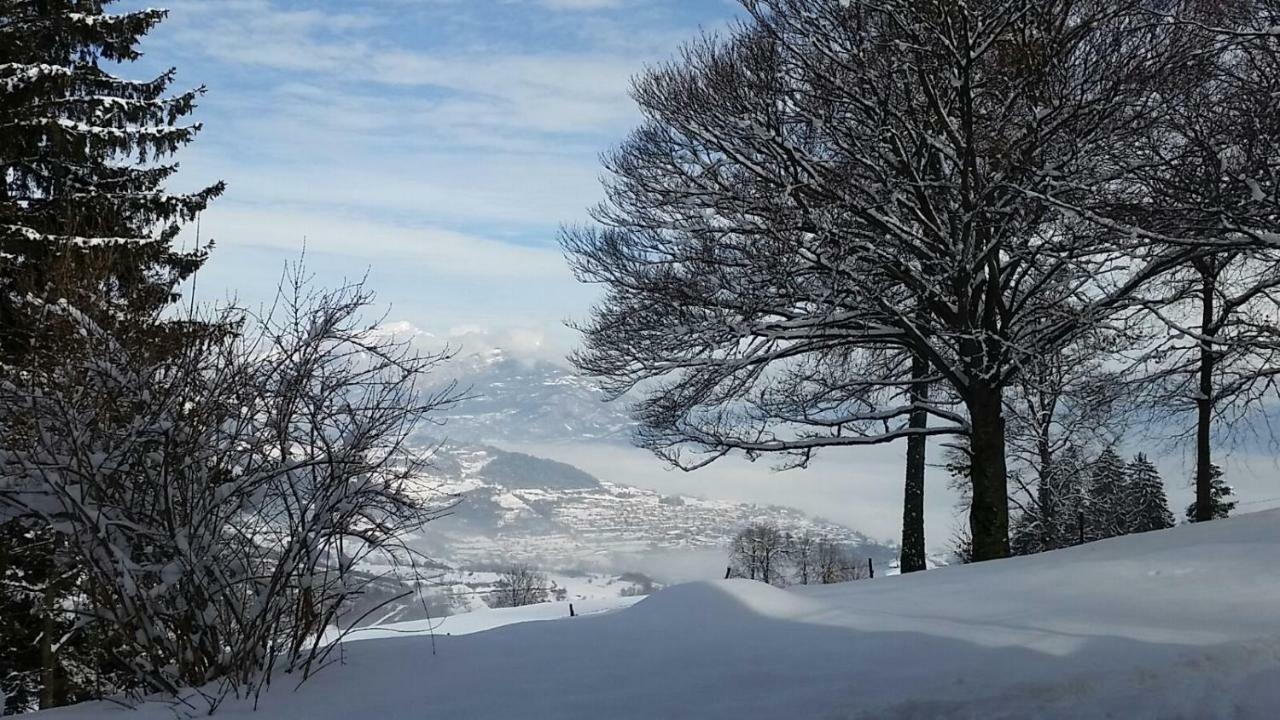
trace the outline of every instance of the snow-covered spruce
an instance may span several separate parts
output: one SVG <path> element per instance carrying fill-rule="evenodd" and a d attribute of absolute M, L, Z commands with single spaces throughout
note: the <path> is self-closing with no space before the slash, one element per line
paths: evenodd
<path fill-rule="evenodd" d="M 167 11 L 152 9 L 112 14 L 106 10 L 115 0 L 0 0 L 0 175 L 5 181 L 0 198 L 0 251 L 5 259 L 0 277 L 0 325 L 6 332 L 5 352 L 15 353 L 12 340 L 32 331 L 32 320 L 12 310 L 9 298 L 32 292 L 42 296 L 51 290 L 103 323 L 122 312 L 155 311 L 170 301 L 173 284 L 194 272 L 204 259 L 205 247 L 179 251 L 170 245 L 180 228 L 224 190 L 221 182 L 189 194 L 166 193 L 164 185 L 178 169 L 171 157 L 195 138 L 201 125 L 182 122 L 193 112 L 203 88 L 171 92 L 175 70 L 148 80 L 131 80 L 112 73 L 111 66 L 137 60 L 139 40 L 165 18 Z"/>

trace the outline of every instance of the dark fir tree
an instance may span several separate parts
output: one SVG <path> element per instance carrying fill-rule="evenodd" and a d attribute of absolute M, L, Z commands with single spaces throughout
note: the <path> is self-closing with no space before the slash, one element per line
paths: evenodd
<path fill-rule="evenodd" d="M 171 156 L 195 138 L 200 125 L 186 122 L 202 89 L 171 92 L 174 70 L 143 80 L 125 79 L 112 71 L 139 58 L 138 42 L 166 16 L 164 10 L 106 13 L 113 0 L 0 0 L 0 237 L 0 378 L 70 351 L 74 337 L 41 313 L 44 304 L 65 300 L 104 327 L 152 338 L 179 338 L 183 326 L 155 323 L 156 314 L 175 299 L 175 286 L 198 269 L 205 257 L 205 249 L 179 250 L 173 245 L 179 230 L 224 189 L 221 182 L 191 194 L 168 194 L 164 184 L 178 169 Z M 9 710 L 58 705 L 110 689 L 104 665 L 92 656 L 108 652 L 107 644 L 71 631 L 75 621 L 66 608 L 86 595 L 76 587 L 81 575 L 35 518 L 17 517 L 0 507 L 0 644 L 23 651 L 5 654 L 1 671 Z M 7 447 L 22 442 L 22 428 L 5 427 L 0 441 Z"/>
<path fill-rule="evenodd" d="M 1156 467 L 1144 454 L 1140 453 L 1128 464 L 1128 500 L 1126 504 L 1128 524 L 1126 531 L 1132 533 L 1163 529 L 1173 527 L 1175 523 L 1174 517 L 1169 507 L 1164 485 Z"/>
<path fill-rule="evenodd" d="M 1222 469 L 1216 465 L 1210 465 L 1210 502 L 1211 511 L 1208 519 L 1226 519 L 1238 504 L 1234 497 L 1234 488 L 1224 482 Z M 1189 522 L 1197 522 L 1197 502 L 1192 502 L 1186 510 L 1186 517 Z"/>
<path fill-rule="evenodd" d="M 1129 494 L 1129 483 L 1128 470 L 1124 461 L 1112 448 L 1107 447 L 1093 463 L 1090 472 L 1086 510 L 1086 540 L 1097 540 L 1125 534 L 1128 526 L 1126 505 Z"/>
<path fill-rule="evenodd" d="M 171 93 L 174 70 L 147 80 L 127 80 L 112 73 L 113 67 L 138 59 L 140 39 L 166 16 L 160 9 L 111 14 L 104 11 L 115 0 L 0 0 L 0 175 L 0 293 L 0 331 L 6 363 L 11 364 L 41 339 L 35 334 L 45 330 L 23 298 L 66 299 L 101 323 L 148 316 L 172 301 L 174 286 L 198 268 L 205 258 L 203 248 L 181 251 L 172 244 L 180 229 L 224 189 L 220 182 L 193 194 L 167 194 L 163 186 L 178 168 L 169 158 L 198 134 L 199 124 L 185 122 L 203 88 Z"/>

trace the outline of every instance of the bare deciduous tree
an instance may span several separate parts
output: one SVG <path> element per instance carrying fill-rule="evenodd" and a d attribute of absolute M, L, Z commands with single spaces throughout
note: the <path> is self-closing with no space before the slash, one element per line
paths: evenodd
<path fill-rule="evenodd" d="M 490 607 L 497 608 L 519 607 L 548 602 L 551 584 L 547 576 L 528 565 L 515 565 L 501 573 L 494 590 L 487 596 L 486 601 Z"/>
<path fill-rule="evenodd" d="M 827 540 L 823 540 L 818 542 L 815 548 L 815 565 L 817 573 L 817 581 L 822 584 L 832 584 L 862 579 L 868 576 L 868 570 L 859 559 L 854 557 L 846 546 Z"/>
<path fill-rule="evenodd" d="M 608 160 L 607 201 L 594 214 L 599 227 L 568 231 L 563 242 L 581 280 L 605 284 L 608 294 L 583 329 L 587 343 L 575 362 L 618 394 L 640 387 L 641 442 L 684 467 L 695 467 L 731 451 L 811 453 L 818 448 L 882 443 L 918 435 L 969 435 L 972 551 L 979 561 L 1009 554 L 1004 393 L 1031 360 L 1068 344 L 1100 320 L 1132 308 L 1137 291 L 1187 261 L 1186 247 L 1154 244 L 1079 216 L 1110 190 L 1114 147 L 1149 130 L 1170 98 L 1151 89 L 1168 71 L 1175 33 L 1152 21 L 1143 2 L 1089 3 L 1019 0 L 957 4 L 823 0 L 747 0 L 750 21 L 726 39 L 709 38 L 686 49 L 679 61 L 642 76 L 635 88 L 646 121 Z M 922 358 L 962 405 L 961 411 L 918 398 L 894 402 L 908 372 L 882 373 L 884 354 Z M 858 369 L 844 396 L 781 392 L 795 370 L 841 364 Z M 784 395 L 804 411 L 780 414 L 762 401 Z M 941 421 L 927 428 L 908 419 L 921 409 Z M 682 449 L 710 458 L 687 462 Z"/>
<path fill-rule="evenodd" d="M 788 558 L 792 567 L 794 583 L 802 585 L 807 585 L 817 581 L 818 575 L 818 567 L 817 563 L 818 545 L 822 541 L 806 532 L 791 537 L 788 546 Z"/>
<path fill-rule="evenodd" d="M 788 536 L 775 525 L 768 523 L 754 523 L 744 528 L 735 535 L 732 541 L 730 550 L 731 566 L 737 576 L 770 584 L 782 585 L 786 583 L 785 566 L 789 549 Z"/>
<path fill-rule="evenodd" d="M 1161 9 L 1166 21 L 1179 27 L 1185 61 L 1175 82 L 1180 83 L 1179 102 L 1169 102 L 1153 132 L 1132 148 L 1127 184 L 1138 195 L 1129 211 L 1155 243 L 1198 246 L 1199 252 L 1147 302 L 1149 313 L 1170 332 L 1142 358 L 1143 380 L 1154 391 L 1149 398 L 1161 419 L 1194 414 L 1187 436 L 1194 436 L 1197 498 L 1206 509 L 1211 492 L 1212 444 L 1269 393 L 1280 370 L 1275 319 L 1280 311 L 1280 170 L 1275 149 L 1280 143 L 1280 116 L 1276 111 L 1280 88 L 1280 39 L 1272 31 L 1280 17 L 1280 2 L 1262 0 L 1258 2 L 1182 3 Z"/>

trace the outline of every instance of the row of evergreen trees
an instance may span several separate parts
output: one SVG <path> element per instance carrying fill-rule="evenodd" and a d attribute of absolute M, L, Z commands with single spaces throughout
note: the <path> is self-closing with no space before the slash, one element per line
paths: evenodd
<path fill-rule="evenodd" d="M 1156 467 L 1143 452 L 1126 462 L 1113 448 L 1108 447 L 1092 460 L 1085 461 L 1078 452 L 1069 453 L 1039 485 L 1033 497 L 1015 517 L 1011 533 L 1011 549 L 1016 554 L 1023 555 L 1061 548 L 1107 538 L 1173 527 L 1176 523 L 1167 498 L 1164 483 Z M 1214 496 L 1213 519 L 1224 518 L 1234 509 L 1233 489 L 1223 481 L 1221 470 L 1215 466 L 1213 470 Z M 1194 502 L 1186 511 L 1187 521 L 1195 522 L 1196 508 Z"/>

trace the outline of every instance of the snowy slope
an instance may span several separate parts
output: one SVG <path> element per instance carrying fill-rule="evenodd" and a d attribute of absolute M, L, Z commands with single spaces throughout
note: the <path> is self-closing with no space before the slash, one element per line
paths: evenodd
<path fill-rule="evenodd" d="M 1280 511 L 1108 541 L 1045 555 L 832 586 L 783 591 L 746 580 L 674 586 L 617 612 L 577 618 L 516 624 L 465 636 L 436 637 L 436 655 L 428 638 L 413 635 L 347 643 L 346 663 L 293 693 L 291 683 L 277 683 L 253 716 L 242 703 L 223 708 L 222 717 L 274 720 L 349 720 L 353 718 L 879 718 L 1272 718 L 1280 705 Z M 172 710 L 156 703 L 135 714 L 102 704 L 48 713 L 45 718 L 169 718 Z"/>
<path fill-rule="evenodd" d="M 808 516 L 794 509 L 661 494 L 653 491 L 600 480 L 574 466 L 487 446 L 451 443 L 437 449 L 429 473 L 430 487 L 461 499 L 449 516 L 430 524 L 419 541 L 419 548 L 435 559 L 457 567 L 500 564 L 514 561 L 529 562 L 542 568 L 583 567 L 623 572 L 637 569 L 628 560 L 662 551 L 725 551 L 734 533 L 752 522 L 770 522 L 796 534 L 804 533 L 846 544 L 856 556 L 885 564 L 897 557 L 897 550 L 844 526 Z"/>
<path fill-rule="evenodd" d="M 522 607 L 493 609 L 484 608 L 465 613 L 440 618 L 358 628 L 347 633 L 345 641 L 350 642 L 396 638 L 408 635 L 420 636 L 425 635 L 448 636 L 467 635 L 521 623 L 564 619 L 569 617 L 569 609 L 572 604 L 575 615 L 583 617 L 605 613 L 628 607 L 640 601 L 642 597 L 615 597 L 608 598 L 542 603 Z"/>

